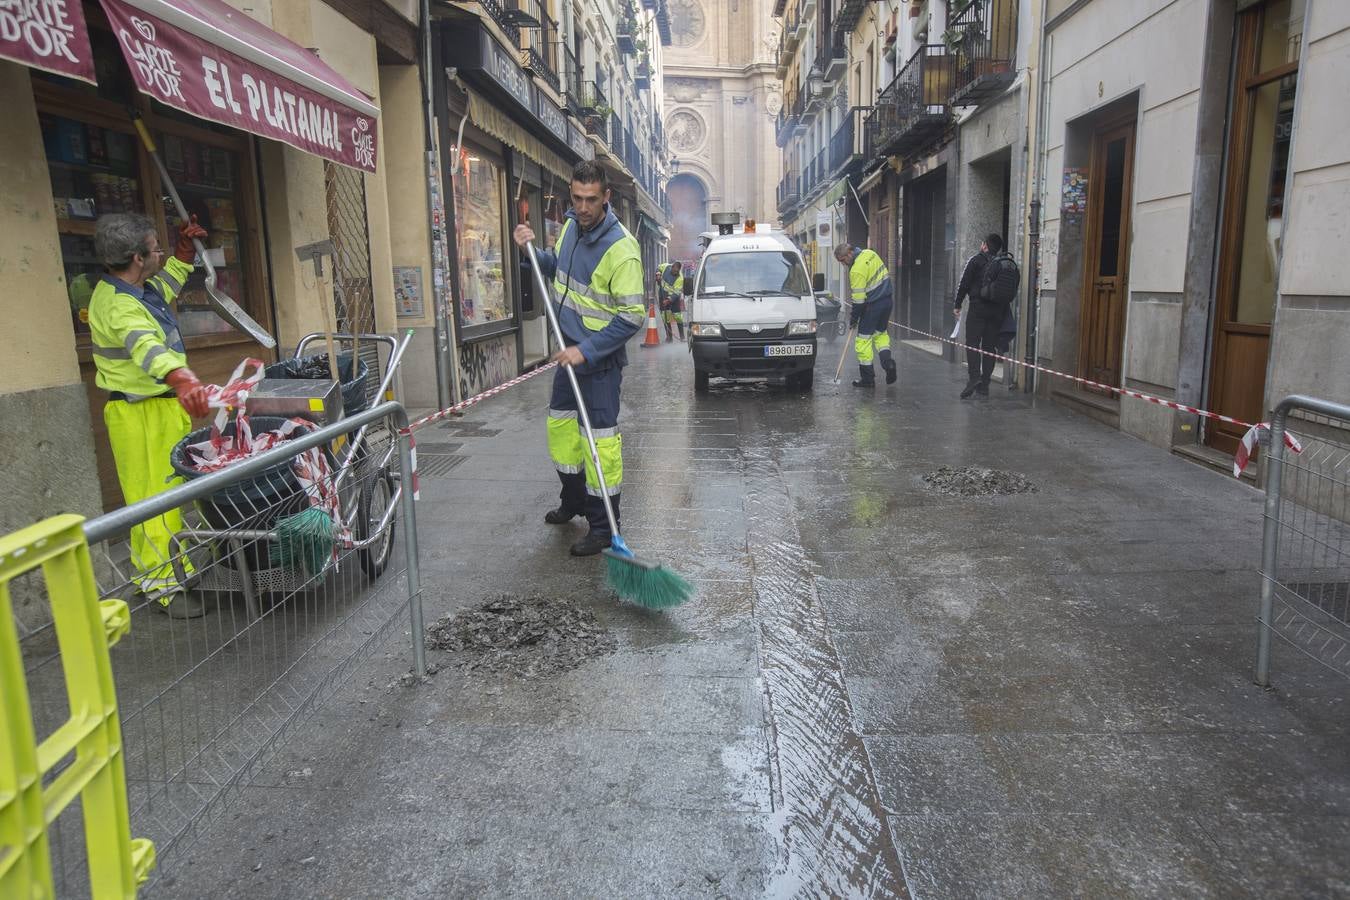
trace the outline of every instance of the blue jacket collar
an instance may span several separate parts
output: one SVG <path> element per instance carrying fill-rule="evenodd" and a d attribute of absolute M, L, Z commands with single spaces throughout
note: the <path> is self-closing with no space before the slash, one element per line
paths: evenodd
<path fill-rule="evenodd" d="M 120 293 L 128 294 L 139 300 L 143 300 L 145 292 L 143 286 L 136 286 L 110 274 L 106 274 L 102 277 L 107 281 Z"/>
<path fill-rule="evenodd" d="M 576 225 L 578 240 L 590 245 L 597 243 L 605 234 L 620 224 L 609 203 L 605 207 L 605 215 L 595 227 L 588 231 L 582 229 L 573 209 L 566 210 L 565 217 L 570 218 Z"/>

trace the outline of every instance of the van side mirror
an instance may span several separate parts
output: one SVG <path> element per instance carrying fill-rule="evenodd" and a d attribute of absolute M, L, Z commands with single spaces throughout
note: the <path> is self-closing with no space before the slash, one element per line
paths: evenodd
<path fill-rule="evenodd" d="M 693 276 L 687 277 L 683 280 L 682 291 L 682 296 L 688 297 L 692 297 L 694 285 L 693 284 Z"/>
<path fill-rule="evenodd" d="M 824 292 L 826 289 L 826 282 L 825 273 L 818 272 L 813 274 L 812 279 L 812 288 L 813 292 Z"/>

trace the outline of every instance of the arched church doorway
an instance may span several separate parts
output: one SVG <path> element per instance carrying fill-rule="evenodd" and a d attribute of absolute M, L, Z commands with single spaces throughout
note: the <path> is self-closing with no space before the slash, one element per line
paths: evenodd
<path fill-rule="evenodd" d="M 687 264 L 695 262 L 700 254 L 699 234 L 710 229 L 707 205 L 707 192 L 702 182 L 696 177 L 686 174 L 680 174 L 671 179 L 666 188 L 671 211 L 671 238 L 667 256 L 672 260 L 679 259 Z"/>

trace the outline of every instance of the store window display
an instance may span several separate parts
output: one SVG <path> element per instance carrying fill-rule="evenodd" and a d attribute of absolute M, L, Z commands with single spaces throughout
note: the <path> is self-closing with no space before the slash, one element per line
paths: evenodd
<path fill-rule="evenodd" d="M 466 145 L 454 173 L 453 182 L 459 263 L 460 298 L 460 320 L 463 327 L 468 328 L 512 320 L 512 306 L 506 286 L 503 257 L 504 211 L 501 167 Z"/>

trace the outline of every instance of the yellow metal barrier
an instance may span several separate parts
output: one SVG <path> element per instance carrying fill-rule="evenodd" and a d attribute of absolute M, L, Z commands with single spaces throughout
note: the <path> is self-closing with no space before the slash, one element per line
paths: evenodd
<path fill-rule="evenodd" d="M 82 809 L 92 897 L 133 897 L 154 864 L 154 846 L 149 840 L 131 840 L 121 734 L 108 650 L 131 626 L 127 605 L 121 600 L 100 600 L 80 516 L 63 514 L 0 539 L 0 694 L 4 699 L 0 720 L 0 898 L 49 898 L 55 895 L 47 833 L 54 820 L 78 798 Z M 12 608 L 9 582 L 40 567 L 45 581 L 66 684 L 70 718 L 38 744 L 30 712 L 29 692 Z M 59 773 L 44 785 L 49 774 L 60 767 Z M 73 761 L 60 768 L 73 752 Z"/>

